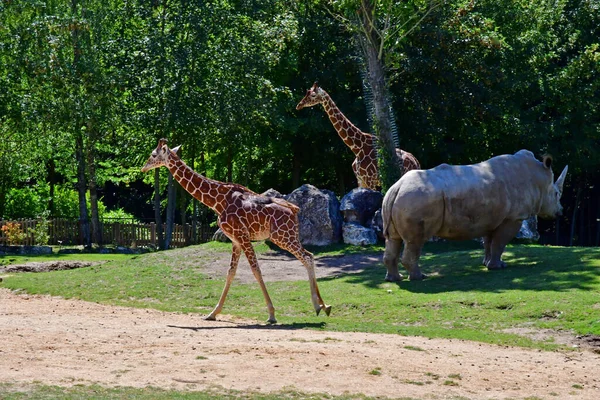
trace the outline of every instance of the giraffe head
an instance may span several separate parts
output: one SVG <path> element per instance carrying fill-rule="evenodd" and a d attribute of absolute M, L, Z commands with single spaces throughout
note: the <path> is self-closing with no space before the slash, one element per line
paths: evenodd
<path fill-rule="evenodd" d="M 165 139 L 160 139 L 156 148 L 152 152 L 149 158 L 146 163 L 141 170 L 142 172 L 146 172 L 155 168 L 167 165 L 167 161 L 170 157 L 174 157 L 179 158 L 176 154 L 180 147 L 180 145 L 172 149 L 168 149 L 167 140 Z"/>
<path fill-rule="evenodd" d="M 326 92 L 318 86 L 316 81 L 311 88 L 307 90 L 305 97 L 297 104 L 296 109 L 298 110 L 302 109 L 306 107 L 311 107 L 324 101 Z"/>

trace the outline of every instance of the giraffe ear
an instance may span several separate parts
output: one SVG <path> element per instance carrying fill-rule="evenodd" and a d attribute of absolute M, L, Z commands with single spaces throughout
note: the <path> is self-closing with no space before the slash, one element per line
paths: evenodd
<path fill-rule="evenodd" d="M 177 146 L 171 149 L 172 152 L 176 154 L 181 147 L 181 145 L 180 145 L 178 146 Z"/>

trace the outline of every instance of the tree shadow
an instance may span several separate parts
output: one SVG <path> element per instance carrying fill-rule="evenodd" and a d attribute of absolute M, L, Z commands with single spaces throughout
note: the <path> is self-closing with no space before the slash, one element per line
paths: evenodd
<path fill-rule="evenodd" d="M 488 270 L 481 263 L 483 256 L 483 249 L 473 250 L 449 251 L 444 252 L 442 244 L 430 248 L 426 246 L 420 261 L 421 270 L 429 277 L 422 281 L 414 281 L 406 280 L 396 283 L 400 289 L 416 293 L 432 294 L 453 291 L 501 292 L 507 290 L 564 291 L 573 289 L 584 290 L 597 290 L 600 276 L 600 249 L 565 247 L 548 247 L 536 245 L 508 245 L 503 257 L 508 267 L 501 270 Z M 386 270 L 381 261 L 376 265 L 367 268 L 363 271 L 345 276 L 348 282 L 374 288 L 384 283 Z M 320 278 L 325 282 L 336 277 Z M 400 273 L 407 275 L 400 264 Z"/>

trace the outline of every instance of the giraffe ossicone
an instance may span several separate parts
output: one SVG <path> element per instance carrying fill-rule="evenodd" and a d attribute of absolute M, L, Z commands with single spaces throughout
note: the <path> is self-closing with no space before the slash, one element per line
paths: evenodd
<path fill-rule="evenodd" d="M 353 124 L 340 110 L 331 98 L 329 94 L 324 90 L 315 82 L 311 88 L 307 90 L 305 97 L 297 104 L 296 109 L 298 110 L 320 104 L 322 105 L 339 136 L 355 155 L 355 159 L 351 165 L 357 179 L 359 187 L 375 190 L 379 190 L 381 185 L 379 176 L 376 146 L 376 137 L 371 134 L 363 132 Z M 413 154 L 397 148 L 396 153 L 398 160 L 402 159 L 402 167 L 404 173 L 412 169 L 420 169 L 420 164 Z"/>
<path fill-rule="evenodd" d="M 251 241 L 268 239 L 281 248 L 288 251 L 301 261 L 307 270 L 311 292 L 311 300 L 317 315 L 323 310 L 330 316 L 331 306 L 325 304 L 319 292 L 314 267 L 314 256 L 302 247 L 299 238 L 298 207 L 282 199 L 260 195 L 239 184 L 221 182 L 204 177 L 185 164 L 176 153 L 180 146 L 169 150 L 166 139 L 160 139 L 156 148 L 152 152 L 141 172 L 146 172 L 152 169 L 165 166 L 185 190 L 204 204 L 215 211 L 218 216 L 218 224 L 222 230 L 232 241 L 232 254 L 224 288 L 219 300 L 213 311 L 205 318 L 213 321 L 222 310 L 226 297 L 236 273 L 239 259 L 243 250 L 249 262 L 252 271 L 261 288 L 267 306 L 269 323 L 276 323 L 275 311 L 263 279 Z"/>

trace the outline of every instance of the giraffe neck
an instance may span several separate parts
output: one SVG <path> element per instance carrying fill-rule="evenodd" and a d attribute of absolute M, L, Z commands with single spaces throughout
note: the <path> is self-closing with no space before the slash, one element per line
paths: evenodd
<path fill-rule="evenodd" d="M 369 152 L 373 148 L 372 135 L 366 135 L 349 120 L 340 110 L 328 94 L 325 92 L 322 104 L 330 120 L 340 137 L 349 148 L 356 154 Z"/>
<path fill-rule="evenodd" d="M 183 161 L 174 157 L 168 157 L 167 167 L 173 176 L 182 187 L 195 198 L 219 214 L 224 210 L 224 205 L 217 200 L 217 196 L 222 192 L 218 189 L 224 185 L 222 182 L 217 181 L 207 178 L 196 172 Z"/>

